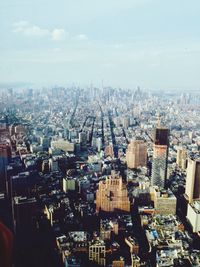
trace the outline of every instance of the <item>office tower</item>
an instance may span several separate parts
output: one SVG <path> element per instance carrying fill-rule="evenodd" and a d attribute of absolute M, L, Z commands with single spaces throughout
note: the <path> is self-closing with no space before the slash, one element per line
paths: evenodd
<path fill-rule="evenodd" d="M 87 133 L 85 132 L 79 132 L 79 142 L 81 146 L 81 147 L 83 150 L 87 148 Z"/>
<path fill-rule="evenodd" d="M 68 178 L 63 178 L 63 191 L 67 193 L 69 191 L 75 191 L 76 187 L 76 179 L 75 179 L 71 177 L 66 177 Z"/>
<path fill-rule="evenodd" d="M 191 130 L 188 134 L 189 139 L 192 141 L 194 136 L 193 130 L 192 132 Z"/>
<path fill-rule="evenodd" d="M 200 201 L 198 200 L 192 203 L 188 204 L 187 218 L 189 221 L 192 227 L 193 231 L 193 232 L 198 233 L 200 230 Z"/>
<path fill-rule="evenodd" d="M 58 171 L 59 170 L 58 163 L 58 159 L 54 158 L 50 158 L 52 159 L 49 159 L 49 167 L 50 171 L 54 172 L 52 171 Z"/>
<path fill-rule="evenodd" d="M 129 127 L 130 123 L 130 118 L 128 117 L 124 117 L 122 120 L 122 124 L 125 129 L 127 129 Z"/>
<path fill-rule="evenodd" d="M 5 192 L 6 190 L 6 180 L 7 166 L 11 159 L 11 146 L 10 141 L 7 135 L 7 132 L 1 131 L 1 128 L 0 131 L 0 191 Z"/>
<path fill-rule="evenodd" d="M 102 148 L 102 139 L 99 137 L 97 140 L 97 148 L 98 152 L 100 152 Z"/>
<path fill-rule="evenodd" d="M 89 260 L 92 261 L 96 262 L 98 265 L 105 266 L 105 263 L 106 249 L 104 241 L 100 239 L 95 239 L 97 240 L 92 240 L 89 244 Z"/>
<path fill-rule="evenodd" d="M 40 138 L 40 143 L 45 151 L 49 151 L 48 150 L 50 146 L 50 139 L 47 137 L 43 137 L 45 136 L 41 137 Z"/>
<path fill-rule="evenodd" d="M 114 151 L 113 146 L 114 145 L 110 144 L 106 146 L 105 149 L 105 156 L 108 157 L 106 156 L 114 157 Z"/>
<path fill-rule="evenodd" d="M 50 171 L 49 166 L 49 161 L 47 160 L 43 160 L 42 165 L 42 172 L 44 173 L 48 173 Z"/>
<path fill-rule="evenodd" d="M 11 176 L 10 179 L 10 184 L 11 182 L 10 188 L 11 193 L 10 191 L 11 196 L 31 196 L 31 191 L 35 186 L 37 179 L 37 175 L 35 171 L 28 171 L 24 172 L 20 172 L 16 175 Z"/>
<path fill-rule="evenodd" d="M 151 183 L 153 186 L 156 185 L 163 188 L 165 186 L 167 175 L 167 166 L 168 156 L 169 136 L 169 129 L 160 126 L 159 122 L 158 125 L 156 129 L 155 128 L 154 138 L 153 151 L 153 155 L 152 170 Z"/>
<path fill-rule="evenodd" d="M 196 199 L 200 198 L 200 160 L 197 160 L 189 158 L 188 161 L 187 171 L 186 182 L 186 188 L 185 192 L 186 196 L 188 199 L 189 203 L 193 202 L 194 199 Z"/>
<path fill-rule="evenodd" d="M 177 155 L 176 164 L 177 164 L 179 168 L 184 169 L 185 169 L 186 164 L 187 152 L 185 148 L 181 147 L 177 148 Z"/>
<path fill-rule="evenodd" d="M 143 140 L 131 140 L 131 142 L 128 146 L 126 153 L 127 167 L 130 168 L 136 168 L 140 166 L 146 166 L 147 162 L 147 147 Z"/>
<path fill-rule="evenodd" d="M 127 189 L 125 184 L 123 183 L 122 178 L 117 172 L 113 171 L 112 171 L 110 176 L 106 177 L 106 180 L 102 181 L 99 182 L 99 187 L 96 193 L 96 211 L 98 212 L 101 210 L 107 212 L 121 211 L 128 212 L 130 211 L 130 201 L 129 201 Z"/>
<path fill-rule="evenodd" d="M 37 205 L 36 200 L 33 196 L 33 198 L 30 198 L 19 196 L 18 197 L 14 197 L 13 202 L 13 209 L 14 215 L 13 220 L 14 218 L 14 226 L 16 231 L 16 228 L 20 228 L 23 229 L 31 227 L 31 225 L 33 225 L 35 220 L 37 209 Z"/>

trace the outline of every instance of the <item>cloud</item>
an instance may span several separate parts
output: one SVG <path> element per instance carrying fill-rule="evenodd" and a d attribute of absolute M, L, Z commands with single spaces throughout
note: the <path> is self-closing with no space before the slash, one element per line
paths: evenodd
<path fill-rule="evenodd" d="M 88 40 L 88 39 L 87 35 L 83 34 L 78 34 L 80 35 L 76 35 L 75 38 L 76 39 L 82 41 Z"/>
<path fill-rule="evenodd" d="M 39 37 L 48 36 L 50 33 L 51 32 L 47 29 L 41 28 L 38 26 L 30 24 L 28 21 L 21 21 L 13 24 L 14 28 L 13 30 L 15 33 L 19 33 L 23 34 L 27 36 L 34 36 Z"/>
<path fill-rule="evenodd" d="M 57 41 L 61 41 L 65 40 L 67 34 L 65 30 L 63 29 L 54 29 L 51 34 L 52 38 L 52 40 Z"/>
<path fill-rule="evenodd" d="M 32 37 L 49 37 L 54 41 L 61 41 L 65 40 L 67 34 L 65 30 L 63 29 L 58 29 L 58 28 L 51 30 L 44 28 L 38 27 L 40 26 L 34 25 L 32 24 L 27 21 L 18 21 L 20 22 L 15 22 L 13 25 L 13 32 L 27 36 Z"/>
<path fill-rule="evenodd" d="M 44 28 L 42 28 L 37 25 L 32 24 L 29 22 L 25 20 L 24 20 L 17 22 L 13 23 L 13 32 L 17 34 L 20 34 L 31 37 L 48 37 L 53 41 L 58 42 L 66 40 L 67 37 L 70 37 L 70 34 L 64 29 L 60 28 L 56 28 L 52 30 Z M 76 36 L 71 35 L 71 39 L 73 40 L 84 41 L 88 40 L 88 38 L 86 34 L 80 33 L 82 34 L 74 35 Z"/>
<path fill-rule="evenodd" d="M 67 33 L 66 30 L 62 28 L 56 28 L 51 30 L 46 28 L 42 28 L 37 25 L 31 24 L 30 22 L 23 20 L 22 21 L 16 22 L 13 25 L 13 32 L 15 33 L 24 35 L 30 37 L 47 37 L 56 42 L 64 41 L 68 37 L 73 40 L 84 41 L 88 40 L 88 38 L 86 34 L 70 35 L 68 31 Z"/>

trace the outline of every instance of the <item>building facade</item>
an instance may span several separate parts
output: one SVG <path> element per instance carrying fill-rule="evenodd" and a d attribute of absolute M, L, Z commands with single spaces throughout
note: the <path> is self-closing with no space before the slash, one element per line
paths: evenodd
<path fill-rule="evenodd" d="M 3 129 L 0 129 L 0 191 L 5 192 L 6 192 L 6 180 L 7 166 L 9 163 L 11 159 L 11 144 L 9 136 L 7 130 Z"/>
<path fill-rule="evenodd" d="M 150 189 L 151 195 L 151 199 L 154 203 L 155 212 L 162 215 L 167 215 L 171 214 L 175 215 L 176 214 L 176 210 L 177 200 L 174 194 L 168 189 L 169 190 L 161 189 L 161 190 L 157 187 L 155 186 Z"/>
<path fill-rule="evenodd" d="M 187 198 L 190 204 L 194 199 L 199 199 L 200 197 L 200 160 L 193 159 L 189 158 L 188 161 L 187 171 L 186 182 L 186 188 L 185 193 Z"/>
<path fill-rule="evenodd" d="M 130 168 L 136 168 L 140 166 L 146 166 L 147 162 L 147 147 L 143 140 L 132 140 L 130 144 L 129 144 L 127 149 L 126 154 L 127 167 Z"/>
<path fill-rule="evenodd" d="M 176 163 L 179 168 L 184 169 L 185 169 L 186 164 L 187 152 L 185 148 L 181 147 L 180 146 L 177 150 L 177 156 Z"/>
<path fill-rule="evenodd" d="M 128 212 L 130 211 L 130 202 L 128 196 L 128 192 L 125 184 L 123 183 L 122 178 L 119 174 L 119 173 L 113 171 L 110 176 L 106 177 L 106 180 L 102 181 L 99 182 L 99 187 L 96 193 L 96 211 L 98 212 L 101 210 L 107 212 L 121 211 Z"/>
<path fill-rule="evenodd" d="M 200 201 L 194 201 L 194 203 L 190 204 L 188 204 L 187 218 L 189 221 L 192 227 L 193 231 L 194 232 L 196 233 L 200 231 Z"/>
<path fill-rule="evenodd" d="M 96 240 L 91 241 L 89 245 L 89 260 L 92 261 L 96 262 L 98 265 L 102 266 L 106 266 L 105 255 L 106 257 L 106 247 L 104 241 L 100 239 L 96 239 Z"/>
<path fill-rule="evenodd" d="M 157 127 L 155 130 L 154 140 L 153 149 L 153 158 L 152 169 L 151 184 L 154 186 L 158 186 L 162 188 L 166 187 L 165 186 L 167 175 L 167 166 L 168 156 L 169 136 L 169 130 L 166 128 L 161 127 Z"/>

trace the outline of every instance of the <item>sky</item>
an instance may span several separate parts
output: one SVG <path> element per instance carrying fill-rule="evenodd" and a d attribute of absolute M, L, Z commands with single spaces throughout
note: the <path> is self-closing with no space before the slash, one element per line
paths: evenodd
<path fill-rule="evenodd" d="M 0 0 L 0 85 L 7 86 L 11 84 L 28 84 L 32 86 L 44 86 L 67 85 L 86 86 L 92 84 L 98 87 L 103 86 L 109 86 L 127 88 L 134 88 L 138 86 L 147 89 L 171 90 L 200 89 L 200 83 L 200 0 L 67 0 Z"/>

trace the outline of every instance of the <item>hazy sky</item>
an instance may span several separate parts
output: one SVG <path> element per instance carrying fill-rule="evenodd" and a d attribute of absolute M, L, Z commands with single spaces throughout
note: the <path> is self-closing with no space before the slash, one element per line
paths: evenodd
<path fill-rule="evenodd" d="M 42 85 L 50 84 L 55 85 L 71 84 L 84 85 L 92 83 L 99 87 L 103 78 L 104 85 L 135 88 L 138 84 L 143 88 L 162 89 L 189 88 L 194 89 L 200 88 L 200 0 L 73 0 L 0 0 L 0 83 L 13 82 L 31 82 Z"/>

